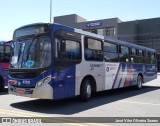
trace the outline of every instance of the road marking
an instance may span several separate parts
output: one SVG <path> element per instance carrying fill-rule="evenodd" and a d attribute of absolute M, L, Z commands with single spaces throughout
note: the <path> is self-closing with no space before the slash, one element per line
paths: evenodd
<path fill-rule="evenodd" d="M 75 123 L 77 124 L 73 123 L 64 123 L 66 124 L 74 126 L 89 126 L 87 125 L 94 126 L 112 126 L 110 125 L 105 124 L 99 123 L 101 124 L 97 123 L 81 123 L 79 124 Z"/>
<path fill-rule="evenodd" d="M 81 126 L 83 125 L 85 126 L 85 125 L 89 126 L 87 125 L 98 126 L 110 126 L 108 125 L 101 124 L 95 123 L 89 123 L 81 121 L 69 119 L 65 119 L 65 116 L 64 118 L 62 117 L 55 117 L 54 121 L 53 119 L 48 119 L 50 118 L 46 119 L 43 120 L 48 121 L 52 123 L 58 122 L 56 120 L 64 122 L 65 121 L 69 123 L 62 123 L 65 124 L 77 126 Z M 51 117 L 53 116 L 49 116 L 42 114 L 36 113 L 22 112 L 15 111 L 11 110 L 4 109 L 0 109 L 0 113 L 4 114 L 17 116 L 20 117 L 20 116 L 23 117 Z"/>
<path fill-rule="evenodd" d="M 49 117 L 51 116 L 42 115 L 37 113 L 36 115 L 36 113 L 22 112 L 10 110 L 8 109 L 9 110 L 5 109 L 0 109 L 0 112 L 12 113 L 22 115 L 28 117 L 28 116 L 31 117 Z"/>
<path fill-rule="evenodd" d="M 14 113 L 8 113 L 1 111 L 0 112 L 2 114 L 3 114 L 15 116 L 19 117 L 21 115 Z M 27 116 L 30 117 L 32 116 Z M 7 117 L 8 117 L 8 116 L 7 115 Z"/>
<path fill-rule="evenodd" d="M 120 102 L 128 103 L 137 104 L 147 105 L 160 106 L 160 104 L 152 103 L 139 102 L 129 101 L 121 100 L 123 101 L 117 101 Z"/>

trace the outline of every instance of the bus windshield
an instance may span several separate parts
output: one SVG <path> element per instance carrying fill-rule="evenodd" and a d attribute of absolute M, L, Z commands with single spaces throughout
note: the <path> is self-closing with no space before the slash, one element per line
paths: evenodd
<path fill-rule="evenodd" d="M 15 42 L 14 41 L 14 46 L 13 53 L 11 61 L 11 68 L 17 68 L 15 69 L 22 68 L 43 68 L 48 67 L 51 63 L 51 41 L 49 37 L 44 37 L 40 36 L 42 37 L 36 37 L 19 41 Z"/>

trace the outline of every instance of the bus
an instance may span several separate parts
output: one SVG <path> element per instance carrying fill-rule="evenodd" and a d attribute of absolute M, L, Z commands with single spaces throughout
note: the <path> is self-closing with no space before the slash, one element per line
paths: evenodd
<path fill-rule="evenodd" d="M 10 41 L 2 43 L 0 45 L 0 91 L 3 91 L 5 87 L 6 89 L 8 86 L 8 80 L 9 66 L 10 58 L 11 50 L 11 46 Z"/>
<path fill-rule="evenodd" d="M 59 24 L 37 23 L 39 24 L 32 24 L 20 27 L 14 31 L 13 40 L 13 44 L 14 48 L 9 70 L 9 82 L 8 80 L 9 90 L 8 88 L 9 93 L 15 95 L 35 98 L 48 99 L 52 99 L 56 100 L 71 97 L 78 96 L 84 101 L 88 101 L 91 97 L 93 93 L 101 91 L 114 89 L 132 86 L 134 86 L 141 90 L 142 84 L 150 81 L 157 78 L 157 68 L 156 61 L 155 50 L 112 38 L 88 32 L 82 30 Z"/>

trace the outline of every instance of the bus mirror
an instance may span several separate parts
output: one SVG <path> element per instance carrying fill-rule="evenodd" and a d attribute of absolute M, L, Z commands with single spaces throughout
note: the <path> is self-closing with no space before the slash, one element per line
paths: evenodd
<path fill-rule="evenodd" d="M 15 41 L 11 41 L 12 45 L 13 50 L 15 47 Z"/>

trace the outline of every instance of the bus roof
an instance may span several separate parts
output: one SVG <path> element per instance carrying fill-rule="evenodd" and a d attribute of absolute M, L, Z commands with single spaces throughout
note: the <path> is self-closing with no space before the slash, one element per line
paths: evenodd
<path fill-rule="evenodd" d="M 109 37 L 105 37 L 105 39 L 103 40 L 109 41 L 116 44 L 129 47 L 143 50 L 150 51 L 155 53 L 157 51 L 155 49 L 149 48 L 135 44 L 133 44 L 133 43 L 120 40 L 113 38 Z"/>
<path fill-rule="evenodd" d="M 0 45 L 3 45 L 5 42 L 6 41 L 0 41 Z"/>
<path fill-rule="evenodd" d="M 117 38 L 113 38 L 108 36 L 104 36 L 89 32 L 81 30 L 82 29 L 76 29 L 76 33 L 77 32 L 84 35 L 95 37 L 101 39 L 103 39 L 105 41 L 109 41 L 118 45 L 120 45 L 127 46 L 127 47 L 139 49 L 148 51 L 156 53 L 155 52 L 157 51 L 155 49 L 149 48 L 142 46 L 129 42 L 124 41 L 116 39 Z"/>
<path fill-rule="evenodd" d="M 105 41 L 109 41 L 116 44 L 125 46 L 129 47 L 143 50 L 150 51 L 155 53 L 156 51 L 156 50 L 142 46 L 128 42 L 116 39 L 117 38 L 112 38 L 108 36 L 104 36 L 89 32 L 85 31 L 84 31 L 81 29 L 74 28 L 72 27 L 57 23 L 54 23 L 50 25 L 56 25 L 64 27 L 70 28 L 75 30 L 75 32 L 85 35 L 98 38 L 103 40 Z M 34 23 L 36 24 L 31 24 L 23 26 L 19 28 L 18 29 L 31 26 L 38 25 L 43 25 L 48 24 L 48 25 L 51 23 Z"/>

